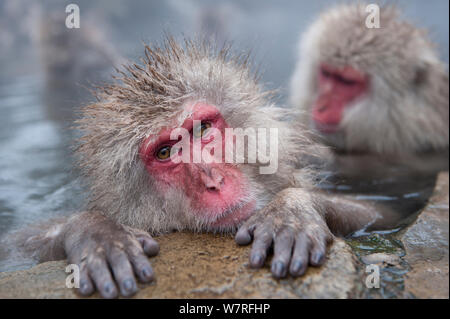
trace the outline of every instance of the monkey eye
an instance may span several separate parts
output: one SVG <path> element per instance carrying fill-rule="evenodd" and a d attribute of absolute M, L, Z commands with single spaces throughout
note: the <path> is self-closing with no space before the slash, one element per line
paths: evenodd
<path fill-rule="evenodd" d="M 351 86 L 356 84 L 360 81 L 355 80 L 345 77 L 338 73 L 331 72 L 324 68 L 321 68 L 321 75 L 325 78 L 331 79 L 337 82 L 347 86 Z"/>
<path fill-rule="evenodd" d="M 335 77 L 337 81 L 345 85 L 349 86 L 354 85 L 358 83 L 357 81 L 342 77 L 342 76 L 337 75 L 336 77 Z"/>
<path fill-rule="evenodd" d="M 325 69 L 323 67 L 321 70 L 322 75 L 327 78 L 329 78 L 333 76 L 333 74 Z"/>
<path fill-rule="evenodd" d="M 156 156 L 159 160 L 167 160 L 170 156 L 171 146 L 164 146 L 157 151 Z"/>
<path fill-rule="evenodd" d="M 201 125 L 199 125 L 193 128 L 193 136 L 197 138 L 203 137 L 207 129 L 211 128 L 211 123 L 207 122 L 203 122 L 205 123 L 201 123 Z"/>

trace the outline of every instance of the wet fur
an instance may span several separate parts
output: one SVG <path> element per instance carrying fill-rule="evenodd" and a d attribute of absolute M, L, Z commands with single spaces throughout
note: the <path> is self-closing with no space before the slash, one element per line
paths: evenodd
<path fill-rule="evenodd" d="M 176 115 L 181 123 L 183 119 L 182 104 L 191 101 L 201 101 L 217 106 L 229 127 L 279 128 L 279 156 L 278 171 L 272 175 L 262 175 L 258 173 L 259 164 L 238 164 L 248 180 L 249 196 L 257 200 L 257 209 L 262 208 L 280 190 L 293 185 L 309 187 L 312 173 L 308 168 L 298 164 L 295 171 L 293 163 L 298 163 L 311 145 L 302 129 L 283 120 L 288 113 L 270 103 L 270 92 L 265 92 L 257 82 L 257 77 L 250 69 L 247 56 L 232 56 L 229 46 L 218 50 L 210 42 L 185 40 L 182 46 L 169 36 L 160 47 L 145 46 L 145 55 L 140 64 L 131 64 L 120 70 L 115 84 L 102 87 L 97 93 L 98 102 L 83 108 L 83 118 L 77 123 L 83 134 L 78 148 L 79 164 L 90 186 L 90 199 L 89 210 L 97 210 L 123 224 L 156 233 L 187 229 L 196 231 L 209 230 L 209 221 L 199 220 L 189 208 L 189 200 L 181 191 L 174 189 L 164 195 L 157 191 L 153 178 L 146 172 L 138 153 L 141 142 L 150 135 L 154 134 L 171 122 Z"/>

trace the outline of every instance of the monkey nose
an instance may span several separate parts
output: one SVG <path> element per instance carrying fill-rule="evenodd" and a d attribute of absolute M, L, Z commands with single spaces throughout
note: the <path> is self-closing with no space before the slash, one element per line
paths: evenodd
<path fill-rule="evenodd" d="M 317 107 L 317 111 L 321 113 L 325 111 L 327 109 L 327 105 L 326 104 L 322 104 Z"/>
<path fill-rule="evenodd" d="M 211 174 L 209 174 L 201 173 L 201 178 L 203 183 L 208 191 L 220 191 L 222 186 L 224 182 L 224 177 L 219 173 L 212 171 L 211 170 Z"/>

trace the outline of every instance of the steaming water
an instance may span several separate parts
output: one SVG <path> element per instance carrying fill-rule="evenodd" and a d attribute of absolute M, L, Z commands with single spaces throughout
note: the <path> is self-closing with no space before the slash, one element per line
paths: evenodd
<path fill-rule="evenodd" d="M 400 222 L 399 227 L 396 227 L 392 230 L 398 230 L 408 222 L 408 217 L 415 213 L 419 212 L 425 205 L 433 190 L 436 179 L 436 172 L 431 172 L 424 174 L 415 174 L 412 170 L 410 174 L 405 175 L 404 170 L 393 166 L 385 176 L 370 176 L 369 173 L 365 176 L 356 178 L 342 174 L 338 174 L 328 177 L 326 181 L 321 183 L 319 186 L 330 193 L 347 195 L 358 201 L 372 202 L 384 205 L 398 213 Z M 355 236 L 362 235 L 359 231 Z"/>
<path fill-rule="evenodd" d="M 49 120 L 48 113 L 42 102 L 40 83 L 40 78 L 28 76 L 9 79 L 8 83 L 4 82 L 0 83 L 0 143 L 1 147 L 0 158 L 0 234 L 19 228 L 27 224 L 57 216 L 76 210 L 82 200 L 82 193 L 78 182 L 74 177 L 70 153 L 70 135 L 56 123 Z"/>

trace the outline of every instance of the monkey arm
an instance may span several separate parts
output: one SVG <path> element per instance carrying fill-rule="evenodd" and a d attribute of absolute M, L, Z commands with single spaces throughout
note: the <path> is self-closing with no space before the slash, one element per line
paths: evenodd
<path fill-rule="evenodd" d="M 313 192 L 299 188 L 287 188 L 276 195 L 274 199 L 264 208 L 250 217 L 239 229 L 235 238 L 237 243 L 241 245 L 249 244 L 253 239 L 253 244 L 250 256 L 250 266 L 256 268 L 263 266 L 267 256 L 267 252 L 273 243 L 274 255 L 271 264 L 271 270 L 274 276 L 278 278 L 285 277 L 288 272 L 293 276 L 300 276 L 305 272 L 309 264 L 313 266 L 319 266 L 324 263 L 326 254 L 326 247 L 333 240 L 333 235 L 345 235 L 369 225 L 373 224 L 382 217 L 374 207 L 362 202 L 354 201 L 336 196 L 329 196 L 323 193 Z"/>
<path fill-rule="evenodd" d="M 358 201 L 342 196 L 338 196 L 321 193 L 315 193 L 316 201 L 321 207 L 319 209 L 324 215 L 326 222 L 332 233 L 338 236 L 345 236 L 364 228 L 372 229 L 389 228 L 394 228 L 397 224 L 401 216 L 384 206 L 371 203 L 364 201 Z"/>
<path fill-rule="evenodd" d="M 36 259 L 40 262 L 67 258 L 70 264 L 78 264 L 80 271 L 80 288 L 78 292 L 83 295 L 91 295 L 97 288 L 103 297 L 109 298 L 116 297 L 118 293 L 115 281 L 119 287 L 122 295 L 129 296 L 137 292 L 137 287 L 134 274 L 143 282 L 148 282 L 154 279 L 153 271 L 147 257 L 156 255 L 159 251 L 159 246 L 147 232 L 131 228 L 117 223 L 97 212 L 82 212 L 63 219 L 56 219 L 45 224 L 28 228 L 14 235 L 14 241 L 19 242 L 19 249 Z"/>

